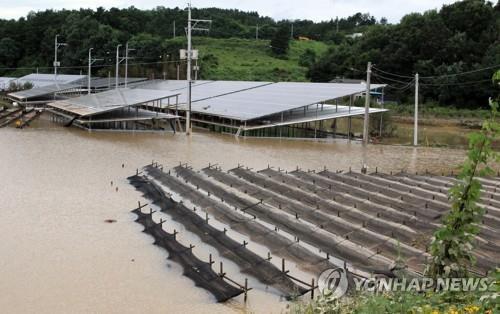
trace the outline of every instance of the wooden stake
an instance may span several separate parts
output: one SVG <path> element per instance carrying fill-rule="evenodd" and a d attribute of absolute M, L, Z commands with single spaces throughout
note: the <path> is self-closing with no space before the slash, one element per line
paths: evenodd
<path fill-rule="evenodd" d="M 312 277 L 311 286 L 311 300 L 315 299 L 314 298 L 315 283 L 315 279 L 313 278 Z"/>

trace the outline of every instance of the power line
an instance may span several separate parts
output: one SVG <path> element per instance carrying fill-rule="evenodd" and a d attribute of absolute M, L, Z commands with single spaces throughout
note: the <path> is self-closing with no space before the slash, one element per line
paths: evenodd
<path fill-rule="evenodd" d="M 492 82 L 491 79 L 486 79 L 484 80 L 473 81 L 465 82 L 445 83 L 438 84 L 424 83 L 420 84 L 420 85 L 425 86 L 455 86 L 472 85 L 479 84 L 487 82 Z"/>
<path fill-rule="evenodd" d="M 53 67 L 40 67 L 34 66 L 36 67 L 1 67 L 0 70 L 26 70 L 47 69 L 53 69 Z M 157 64 L 178 63 L 182 63 L 187 62 L 183 60 L 179 60 L 177 61 L 163 61 L 149 62 L 131 63 L 128 65 L 140 65 Z M 81 69 L 89 67 L 87 66 L 84 65 L 80 66 L 59 66 L 58 69 Z M 105 64 L 101 65 L 94 65 L 90 66 L 93 68 L 106 67 L 112 67 L 116 65 L 114 64 Z"/>
<path fill-rule="evenodd" d="M 403 85 L 399 86 L 392 84 L 394 83 L 388 84 L 383 82 L 383 81 L 379 79 L 376 81 L 379 81 L 379 84 L 384 84 L 386 85 L 385 88 L 402 91 L 406 90 L 414 86 L 415 81 L 414 79 Z"/>
<path fill-rule="evenodd" d="M 385 74 L 390 75 L 397 77 L 404 78 L 408 78 L 412 79 L 414 78 L 413 76 L 409 76 L 397 74 L 385 71 L 382 70 L 375 67 L 373 67 L 373 69 L 380 72 Z"/>
<path fill-rule="evenodd" d="M 390 85 L 391 84 L 386 85 L 386 88 L 388 88 L 400 91 L 401 92 L 409 89 L 414 86 L 415 80 L 413 80 L 404 86 L 396 87 L 398 86 Z"/>
<path fill-rule="evenodd" d="M 377 77 L 387 80 L 394 82 L 404 84 L 406 84 L 410 81 L 403 81 L 387 77 L 376 73 L 371 73 L 376 77 Z"/>
<path fill-rule="evenodd" d="M 465 75 L 473 73 L 481 72 L 487 70 L 498 68 L 500 68 L 500 64 L 498 65 L 496 65 L 484 68 L 474 70 L 463 72 L 452 74 L 442 75 L 438 76 L 434 76 L 420 77 L 425 79 L 434 78 L 441 78 L 458 76 Z"/>
<path fill-rule="evenodd" d="M 420 86 L 462 86 L 479 84 L 487 82 L 491 82 L 491 79 L 485 79 L 483 80 L 463 82 L 458 82 L 436 83 L 421 83 Z M 497 66 L 491 66 L 493 67 L 488 67 L 471 71 L 459 73 L 451 75 L 432 77 L 436 79 L 439 78 L 443 78 L 462 75 L 478 72 L 486 70 L 495 68 Z M 385 76 L 381 75 L 377 73 L 372 73 L 374 76 L 397 83 L 406 84 L 406 82 Z M 411 84 L 415 81 L 413 80 L 407 84 Z M 405 77 L 407 76 L 398 75 L 398 77 Z M 403 90 L 407 87 L 401 87 L 401 90 Z M 397 89 L 397 87 L 391 86 L 392 88 Z M 384 72 L 385 73 L 394 74 L 389 72 Z M 383 71 L 377 69 L 378 71 L 383 72 Z M 431 78 L 430 76 L 425 78 Z M 411 77 L 406 77 L 409 78 Z"/>
<path fill-rule="evenodd" d="M 497 68 L 500 68 L 500 63 L 499 65 L 495 65 L 479 69 L 463 72 L 458 73 L 441 75 L 435 76 L 423 76 L 419 78 L 423 79 L 436 79 L 449 77 L 453 77 L 465 75 L 484 71 Z M 413 78 L 412 76 L 408 76 L 385 71 L 375 67 L 373 67 L 373 69 L 379 72 L 383 73 L 387 75 L 391 75 L 395 77 L 404 78 Z"/>

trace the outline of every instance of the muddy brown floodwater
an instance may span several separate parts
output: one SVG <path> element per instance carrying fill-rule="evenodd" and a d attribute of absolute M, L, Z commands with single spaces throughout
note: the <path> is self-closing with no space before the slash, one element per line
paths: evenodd
<path fill-rule="evenodd" d="M 168 167 L 187 161 L 197 169 L 216 162 L 224 169 L 230 169 L 240 163 L 256 169 L 272 166 L 293 169 L 298 165 L 305 169 L 320 169 L 326 166 L 330 169 L 359 169 L 365 157 L 370 168 L 387 171 L 450 170 L 463 160 L 465 151 L 436 148 L 414 148 L 394 146 L 370 146 L 365 149 L 358 143 L 260 139 L 236 139 L 230 136 L 202 133 L 195 133 L 190 139 L 182 134 L 89 132 L 50 125 L 42 119 L 30 128 L 22 130 L 11 128 L 0 129 L 0 267 L 0 310 L 12 313 L 83 313 L 161 313 L 174 312 L 179 313 L 282 312 L 287 304 L 274 294 L 255 289 L 251 291 L 246 305 L 240 297 L 224 304 L 217 304 L 211 295 L 181 275 L 181 267 L 166 259 L 167 253 L 152 245 L 152 239 L 141 232 L 141 226 L 134 222 L 135 216 L 129 212 L 143 198 L 127 182 L 126 177 L 134 173 L 137 168 L 156 160 Z M 208 252 L 198 245 L 193 252 L 204 260 L 208 260 Z M 228 272 L 240 279 L 245 277 L 229 266 Z M 106 224 L 107 219 L 117 220 Z"/>

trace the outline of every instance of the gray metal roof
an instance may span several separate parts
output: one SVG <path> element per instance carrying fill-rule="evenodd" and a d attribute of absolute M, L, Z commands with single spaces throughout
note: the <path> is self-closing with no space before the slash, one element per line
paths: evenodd
<path fill-rule="evenodd" d="M 52 74 L 31 74 L 24 76 L 17 79 L 17 82 L 21 83 L 30 82 L 32 83 L 34 87 L 41 87 L 56 84 L 78 84 L 82 82 L 88 76 L 84 75 L 71 75 L 57 74 L 57 78 Z"/>
<path fill-rule="evenodd" d="M 178 90 L 187 89 L 187 80 L 154 80 L 152 81 L 144 83 L 137 87 L 143 89 L 162 90 L 169 90 L 173 91 L 174 90 Z M 212 81 L 199 80 L 197 81 L 193 81 L 192 83 L 192 87 L 193 87 L 204 84 L 214 82 Z"/>
<path fill-rule="evenodd" d="M 353 107 L 338 105 L 340 106 L 330 105 L 324 105 L 324 108 L 317 111 L 309 109 L 305 114 L 301 110 L 285 116 L 282 122 L 279 115 L 271 116 L 264 124 L 262 120 L 256 120 L 254 124 L 250 124 L 245 127 L 242 127 L 242 130 L 251 130 L 267 128 L 278 126 L 290 125 L 309 122 L 341 118 L 364 115 L 365 111 L 365 107 Z M 369 114 L 384 112 L 388 111 L 387 109 L 375 108 L 369 108 Z"/>
<path fill-rule="evenodd" d="M 367 86 L 363 84 L 309 83 L 282 82 L 270 84 L 225 95 L 218 97 L 210 98 L 198 101 L 192 103 L 192 111 L 211 115 L 215 115 L 242 121 L 250 120 L 301 107 L 364 92 Z M 373 84 L 371 88 L 376 89 L 383 87 L 384 85 Z"/>
<path fill-rule="evenodd" d="M 98 115 L 91 117 L 82 117 L 76 121 L 84 124 L 91 124 L 107 122 L 122 121 L 137 121 L 141 120 L 162 119 L 175 119 L 180 117 L 175 115 L 150 111 L 141 109 L 137 110 L 137 112 L 135 109 L 130 111 L 128 110 L 119 110 L 115 112 L 108 112 Z"/>
<path fill-rule="evenodd" d="M 41 87 L 36 87 L 31 89 L 14 92 L 7 94 L 11 97 L 20 100 L 26 100 L 32 98 L 40 97 L 54 94 L 60 92 L 66 91 L 72 89 L 79 88 L 79 85 L 67 84 L 51 84 L 53 85 L 48 85 Z"/>
<path fill-rule="evenodd" d="M 10 82 L 16 80 L 16 78 L 6 77 L 0 77 L 0 90 L 4 90 L 8 88 L 9 88 Z"/>
<path fill-rule="evenodd" d="M 79 97 L 51 103 L 47 104 L 51 107 L 65 111 L 78 116 L 89 116 L 115 110 L 126 107 L 142 104 L 176 96 L 178 92 L 123 88 L 119 88 L 103 92 Z"/>
<path fill-rule="evenodd" d="M 108 77 L 99 77 L 95 78 L 91 78 L 91 88 L 106 88 L 109 86 L 114 87 L 116 82 L 115 77 L 108 78 Z M 127 84 L 132 84 L 140 82 L 144 82 L 148 80 L 147 78 L 131 77 L 127 78 Z M 120 77 L 119 80 L 119 85 L 124 85 L 125 79 L 124 77 Z M 82 83 L 83 87 L 87 87 L 88 85 L 87 81 L 83 82 Z"/>
<path fill-rule="evenodd" d="M 239 92 L 250 89 L 269 84 L 272 82 L 241 81 L 197 81 L 192 83 L 192 102 L 196 102 L 201 100 L 233 93 Z M 179 100 L 179 104 L 183 104 L 187 103 L 187 80 L 171 80 L 169 81 L 157 81 L 153 83 L 139 86 L 139 87 L 144 89 L 167 90 L 177 91 L 180 92 Z"/>

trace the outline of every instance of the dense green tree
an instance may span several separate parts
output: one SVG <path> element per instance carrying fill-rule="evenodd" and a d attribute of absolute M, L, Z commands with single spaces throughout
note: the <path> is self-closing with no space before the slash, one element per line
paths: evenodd
<path fill-rule="evenodd" d="M 313 81 L 329 81 L 337 77 L 363 78 L 367 62 L 372 61 L 378 69 L 410 77 L 417 72 L 424 76 L 441 76 L 436 79 L 422 79 L 421 93 L 424 100 L 432 100 L 451 105 L 476 107 L 480 104 L 486 104 L 486 98 L 494 92 L 495 87 L 487 81 L 491 72 L 475 72 L 466 76 L 454 76 L 457 72 L 472 71 L 500 64 L 500 3 L 494 5 L 484 0 L 463 0 L 443 7 L 440 11 L 429 11 L 422 14 L 408 14 L 396 25 L 388 24 L 386 19 L 377 20 L 368 13 L 357 13 L 349 17 L 332 19 L 318 23 L 308 20 L 293 20 L 295 38 L 301 36 L 330 43 L 331 47 L 326 54 L 314 57 L 306 52 L 299 58 L 302 65 L 310 65 L 309 76 Z M 135 62 L 147 63 L 167 59 L 173 63 L 152 66 L 158 71 L 175 71 L 178 58 L 178 50 L 186 45 L 184 30 L 188 13 L 183 8 L 166 8 L 161 6 L 151 10 L 140 10 L 134 7 L 122 9 L 90 9 L 30 12 L 27 16 L 16 20 L 0 20 L 0 75 L 26 75 L 30 70 L 11 70 L 5 68 L 18 67 L 40 67 L 42 71 L 51 70 L 54 53 L 54 38 L 57 33 L 68 46 L 59 49 L 59 59 L 63 66 L 77 66 L 73 68 L 60 68 L 61 73 L 77 73 L 85 70 L 88 48 L 93 47 L 94 56 L 106 59 L 97 64 L 96 74 L 104 75 L 113 70 L 116 45 L 128 42 L 138 50 L 134 51 Z M 277 21 L 254 12 L 213 8 L 193 9 L 193 17 L 213 20 L 210 32 L 196 35 L 223 38 L 254 38 L 256 25 L 259 25 L 259 39 L 272 40 L 273 53 L 278 57 L 285 56 L 289 45 L 291 20 Z M 387 75 L 374 71 L 373 81 L 379 83 L 389 83 L 388 96 L 398 100 L 404 100 L 412 94 L 401 89 L 409 79 Z M 200 61 L 214 67 L 225 61 L 209 59 Z M 354 33 L 363 33 L 362 37 L 352 39 L 345 36 Z M 142 75 L 138 67 L 130 69 L 132 75 Z M 172 39 L 174 22 L 176 39 Z M 468 84 L 475 81 L 480 83 Z"/>
<path fill-rule="evenodd" d="M 389 83 L 387 90 L 389 97 L 404 101 L 409 92 L 401 92 L 417 71 L 422 76 L 420 92 L 424 100 L 433 100 L 448 105 L 473 107 L 487 106 L 487 100 L 495 88 L 488 80 L 495 68 L 485 71 L 475 71 L 485 68 L 500 65 L 500 12 L 498 3 L 495 8 L 491 3 L 483 0 L 464 0 L 445 6 L 439 11 L 429 11 L 422 14 L 410 14 L 405 16 L 398 25 L 373 25 L 364 32 L 362 37 L 342 44 L 332 48 L 314 64 L 310 67 L 309 76 L 313 81 L 327 81 L 341 76 L 362 78 L 366 76 L 364 70 L 368 61 L 374 62 L 376 68 L 408 77 L 395 76 L 374 70 L 373 81 L 379 83 Z M 464 76 L 455 74 L 469 71 L 475 72 Z"/>
<path fill-rule="evenodd" d="M 8 37 L 0 39 L 0 60 L 1 60 L 0 64 L 5 67 L 13 67 L 16 65 L 18 58 L 19 60 L 21 50 L 19 48 L 17 43 L 12 39 Z"/>
<path fill-rule="evenodd" d="M 290 35 L 289 28 L 285 25 L 283 25 L 278 28 L 271 41 L 271 49 L 274 55 L 279 56 L 286 56 L 288 52 L 290 43 Z"/>

